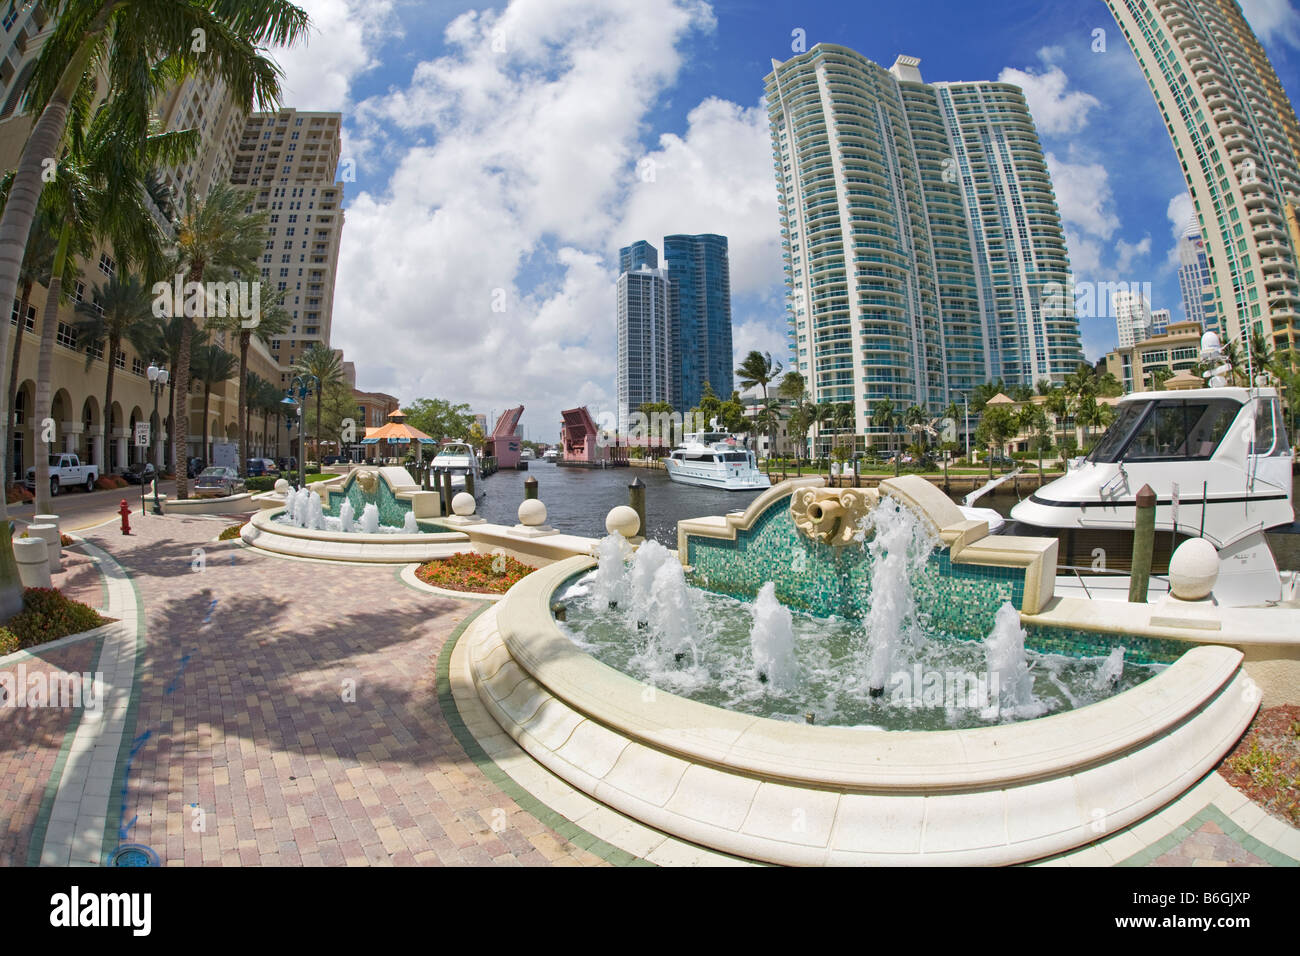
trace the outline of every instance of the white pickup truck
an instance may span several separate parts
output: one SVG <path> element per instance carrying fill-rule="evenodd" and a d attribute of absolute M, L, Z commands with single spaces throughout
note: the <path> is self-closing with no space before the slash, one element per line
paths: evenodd
<path fill-rule="evenodd" d="M 62 488 L 83 487 L 87 492 L 94 491 L 99 469 L 94 465 L 82 465 L 77 455 L 64 453 L 49 455 L 50 483 L 50 496 L 57 496 Z M 25 481 L 26 488 L 31 491 L 35 491 L 36 481 L 36 470 L 34 466 L 27 469 Z"/>

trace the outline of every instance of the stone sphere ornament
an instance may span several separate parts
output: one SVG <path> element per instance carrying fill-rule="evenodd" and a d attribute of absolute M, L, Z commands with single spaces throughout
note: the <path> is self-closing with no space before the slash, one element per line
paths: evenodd
<path fill-rule="evenodd" d="M 468 517 L 474 514 L 476 509 L 476 501 L 473 495 L 466 492 L 460 492 L 455 495 L 452 500 L 452 510 L 457 516 Z"/>
<path fill-rule="evenodd" d="M 520 505 L 517 512 L 519 523 L 527 527 L 539 527 L 545 524 L 547 517 L 547 509 L 542 501 L 535 499 L 525 499 Z"/>
<path fill-rule="evenodd" d="M 1210 595 L 1217 581 L 1219 570 L 1219 559 L 1217 550 L 1205 539 L 1191 539 L 1186 541 L 1175 550 L 1169 565 L 1169 578 L 1171 592 L 1176 599 L 1188 601 L 1202 600 Z"/>
<path fill-rule="evenodd" d="M 637 512 L 629 506 L 624 505 L 613 508 L 608 514 L 605 521 L 605 526 L 608 533 L 612 534 L 617 532 L 625 538 L 630 538 L 638 534 L 640 530 L 640 518 Z"/>
<path fill-rule="evenodd" d="M 274 490 L 276 494 L 283 496 L 288 492 L 290 486 L 288 481 L 283 478 L 279 478 L 274 483 Z"/>

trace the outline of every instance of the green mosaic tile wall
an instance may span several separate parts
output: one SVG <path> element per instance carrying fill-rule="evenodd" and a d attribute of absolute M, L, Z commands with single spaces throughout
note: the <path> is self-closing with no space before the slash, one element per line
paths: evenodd
<path fill-rule="evenodd" d="M 410 510 L 410 504 L 397 499 L 382 477 L 378 481 L 377 491 L 373 503 L 365 494 L 357 482 L 357 477 L 354 473 L 345 484 L 343 491 L 329 491 L 329 506 L 326 513 L 333 517 L 339 517 L 339 509 L 345 499 L 352 503 L 356 520 L 359 520 L 366 504 L 375 503 L 378 509 L 380 524 L 395 527 L 403 527 L 406 512 Z"/>
<path fill-rule="evenodd" d="M 788 511 L 788 499 L 782 499 L 768 508 L 749 531 L 741 531 L 735 541 L 689 536 L 688 563 L 694 570 L 692 583 L 702 588 L 742 599 L 752 599 L 767 581 L 774 582 L 778 599 L 789 607 L 820 617 L 836 616 L 854 619 L 864 616 L 870 591 L 870 555 L 856 545 L 838 549 L 807 540 L 796 528 Z M 1019 607 L 1023 598 L 1024 570 L 951 564 L 947 549 L 936 549 L 921 580 L 917 582 L 917 601 L 922 618 L 935 628 L 957 635 L 982 636 L 991 629 L 997 608 L 1007 600 Z"/>
<path fill-rule="evenodd" d="M 743 600 L 752 600 L 767 581 L 774 582 L 777 598 L 788 607 L 820 617 L 836 616 L 855 619 L 864 615 L 870 591 L 870 555 L 856 545 L 838 549 L 812 542 L 799 533 L 790 517 L 787 497 L 769 507 L 749 531 L 741 531 L 735 541 L 687 536 L 687 563 L 693 568 L 692 585 Z M 919 616 L 925 629 L 971 640 L 983 639 L 993 627 L 997 609 L 1006 601 L 1021 608 L 1024 594 L 1024 569 L 953 564 L 949 550 L 938 547 L 931 556 L 925 573 L 915 583 Z M 1028 628 L 1027 646 L 1037 651 L 1079 657 L 1107 656 L 1117 645 L 1126 647 L 1126 659 L 1134 663 L 1171 663 L 1188 649 L 1183 642 L 1035 626 Z"/>

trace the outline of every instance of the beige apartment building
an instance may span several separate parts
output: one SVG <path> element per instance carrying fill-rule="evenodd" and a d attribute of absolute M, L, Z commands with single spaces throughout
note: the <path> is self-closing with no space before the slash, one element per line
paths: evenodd
<path fill-rule="evenodd" d="M 286 293 L 285 307 L 292 317 L 289 332 L 271 343 L 271 354 L 282 368 L 276 381 L 286 386 L 293 375 L 288 371 L 301 354 L 316 343 L 328 344 L 330 340 L 334 287 L 343 222 L 343 182 L 336 182 L 341 150 L 341 114 L 299 111 L 286 108 L 274 113 L 255 113 L 248 118 L 234 159 L 230 182 L 255 190 L 253 207 L 269 213 L 270 220 L 261 271 L 263 284 Z"/>
<path fill-rule="evenodd" d="M 1156 389 L 1156 372 L 1163 368 L 1172 375 L 1182 372 L 1189 372 L 1198 364 L 1202 331 L 1199 321 L 1185 321 L 1170 324 L 1165 332 L 1111 352 L 1106 357 L 1106 371 L 1114 375 L 1123 386 L 1125 394 Z"/>
<path fill-rule="evenodd" d="M 308 211 L 301 236 L 312 244 L 295 251 L 309 273 L 288 303 L 298 325 L 288 338 L 295 342 L 313 337 L 328 341 L 341 218 L 342 188 L 331 181 L 338 158 L 339 114 L 303 114 L 316 140 L 329 120 L 329 147 L 320 163 L 289 162 L 251 183 L 232 176 L 241 143 L 248 138 L 247 126 L 260 124 L 265 117 L 257 114 L 251 119 L 235 107 L 220 84 L 206 84 L 191 78 L 169 91 L 156 106 L 164 129 L 199 129 L 202 141 L 193 161 L 163 172 L 163 181 L 171 188 L 178 210 L 184 207 L 187 188 L 202 196 L 217 181 L 232 180 L 238 185 L 266 183 L 261 199 L 271 201 L 270 192 L 321 189 L 304 176 L 330 179 L 328 196 L 302 198 L 305 203 L 329 207 L 324 218 Z M 108 356 L 76 340 L 77 304 L 95 302 L 95 289 L 112 279 L 118 268 L 110 248 L 102 245 L 80 264 L 81 276 L 59 308 L 53 362 L 53 418 L 56 449 L 75 452 L 108 474 L 143 459 L 162 464 L 166 459 L 168 391 L 155 400 L 145 372 L 150 363 L 166 357 L 139 354 L 125 341 L 116 357 L 112 406 L 104 410 Z M 10 21 L 0 4 L 4 32 L 0 49 L 0 169 L 12 168 L 21 154 L 32 120 L 21 111 L 21 87 L 53 21 L 38 3 Z M 20 476 L 33 462 L 41 431 L 33 416 L 41 326 L 47 289 L 35 283 L 24 316 L 14 405 L 15 419 L 10 466 Z M 233 378 L 217 385 L 209 395 L 205 446 L 203 386 L 192 382 L 186 454 L 211 460 L 213 443 L 237 438 L 238 383 Z M 254 335 L 249 352 L 249 370 L 271 383 L 285 384 L 287 368 L 305 346 L 280 349 L 278 356 Z M 246 455 L 278 456 L 289 452 L 289 436 L 276 417 L 253 414 Z M 136 423 L 151 422 L 151 448 L 135 448 L 132 441 Z M 212 332 L 211 340 L 237 356 L 239 339 L 233 333 Z M 280 248 L 281 234 L 274 223 L 267 242 Z M 11 307 L 11 329 L 19 327 L 18 299 Z M 7 387 L 10 369 L 2 369 L 0 383 Z M 264 262 L 263 282 L 271 265 Z M 11 357 L 18 342 L 11 340 Z"/>
<path fill-rule="evenodd" d="M 1223 332 L 1229 338 L 1241 340 L 1246 329 L 1264 333 L 1276 350 L 1300 345 L 1300 282 L 1297 272 L 1297 253 L 1287 226 L 1288 208 L 1300 204 L 1300 123 L 1272 66 L 1235 0 L 1106 0 L 1147 79 L 1177 152 L 1196 210 Z"/>

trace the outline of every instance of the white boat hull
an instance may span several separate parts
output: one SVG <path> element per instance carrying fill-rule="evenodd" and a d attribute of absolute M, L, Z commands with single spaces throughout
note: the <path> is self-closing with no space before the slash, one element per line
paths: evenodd
<path fill-rule="evenodd" d="M 772 486 L 766 474 L 756 473 L 723 474 L 682 466 L 670 460 L 664 464 L 671 480 L 684 484 L 733 491 L 763 490 Z"/>

